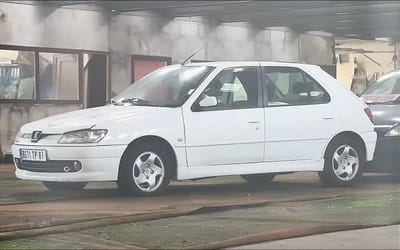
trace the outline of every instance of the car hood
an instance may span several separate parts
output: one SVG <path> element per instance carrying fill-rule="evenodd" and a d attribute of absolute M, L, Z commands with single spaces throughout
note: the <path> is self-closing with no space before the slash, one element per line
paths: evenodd
<path fill-rule="evenodd" d="M 140 117 L 154 115 L 162 108 L 158 107 L 136 106 L 131 105 L 117 106 L 110 105 L 106 106 L 74 111 L 52 116 L 33 122 L 24 125 L 21 129 L 21 133 L 30 133 L 33 131 L 42 131 L 42 133 L 55 134 L 61 134 L 70 131 L 93 128 L 93 127 L 101 129 L 107 129 L 107 125 L 112 124 L 113 125 L 124 122 L 129 122 Z"/>

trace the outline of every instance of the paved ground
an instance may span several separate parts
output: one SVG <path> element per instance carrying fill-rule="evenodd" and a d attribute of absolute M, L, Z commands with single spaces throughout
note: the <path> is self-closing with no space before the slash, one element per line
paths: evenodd
<path fill-rule="evenodd" d="M 12 166 L 0 165 L 0 244 L 0 248 L 34 248 L 39 249 L 60 248 L 64 249 L 91 248 L 190 248 L 221 248 L 309 235 L 320 233 L 376 226 L 400 224 L 400 184 L 398 177 L 382 175 L 367 175 L 360 184 L 352 188 L 322 188 L 315 173 L 302 173 L 278 176 L 273 183 L 257 186 L 248 185 L 238 177 L 213 178 L 194 182 L 190 181 L 174 182 L 170 190 L 163 196 L 150 198 L 123 196 L 119 194 L 114 183 L 91 183 L 85 190 L 78 192 L 49 192 L 38 182 L 15 180 Z M 365 242 L 362 238 L 356 237 L 355 242 Z M 346 243 L 343 248 L 351 248 L 354 246 Z"/>
<path fill-rule="evenodd" d="M 233 249 L 400 249 L 400 225 L 391 225 L 393 226 L 379 227 L 347 231 L 314 235 L 313 236 L 301 237 L 289 239 L 249 245 L 232 248 Z"/>

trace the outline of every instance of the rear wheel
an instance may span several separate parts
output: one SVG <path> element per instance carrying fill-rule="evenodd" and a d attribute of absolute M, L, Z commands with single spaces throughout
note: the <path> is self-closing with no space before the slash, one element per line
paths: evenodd
<path fill-rule="evenodd" d="M 246 175 L 242 175 L 240 176 L 250 184 L 264 184 L 272 181 L 276 175 L 277 174 L 272 173 L 269 173 L 265 174 L 258 174 Z"/>
<path fill-rule="evenodd" d="M 44 181 L 43 183 L 46 188 L 53 191 L 73 191 L 82 190 L 87 184 L 88 183 L 78 182 L 50 182 Z"/>
<path fill-rule="evenodd" d="M 363 169 L 365 165 L 365 153 L 361 150 L 362 146 L 355 142 L 355 141 L 348 138 L 340 138 L 329 145 L 326 152 L 325 159 L 324 170 L 318 174 L 323 185 L 328 186 L 353 186 L 362 175 Z"/>
<path fill-rule="evenodd" d="M 157 145 L 154 143 L 141 143 L 131 147 L 121 161 L 119 176 L 117 184 L 120 190 L 129 194 L 134 194 L 142 196 L 148 196 L 158 194 L 166 190 L 171 178 L 171 169 L 173 165 L 172 157 L 168 153 L 167 149 L 161 145 Z"/>

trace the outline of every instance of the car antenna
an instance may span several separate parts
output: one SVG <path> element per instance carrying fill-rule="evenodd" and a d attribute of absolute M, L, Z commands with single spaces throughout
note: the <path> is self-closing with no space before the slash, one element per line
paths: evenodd
<path fill-rule="evenodd" d="M 188 57 L 181 63 L 181 65 L 185 65 L 187 62 L 188 61 L 202 49 L 206 46 L 207 42 L 205 43 L 204 43 L 202 47 L 201 47 Z"/>

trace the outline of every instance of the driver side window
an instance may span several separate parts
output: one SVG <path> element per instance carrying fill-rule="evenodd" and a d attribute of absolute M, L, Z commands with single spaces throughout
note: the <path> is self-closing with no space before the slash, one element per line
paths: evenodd
<path fill-rule="evenodd" d="M 232 109 L 254 108 L 258 107 L 259 86 L 257 72 L 257 67 L 235 67 L 233 68 L 228 68 L 221 71 L 210 83 L 200 96 L 198 100 L 195 104 L 195 111 L 221 110 Z"/>

